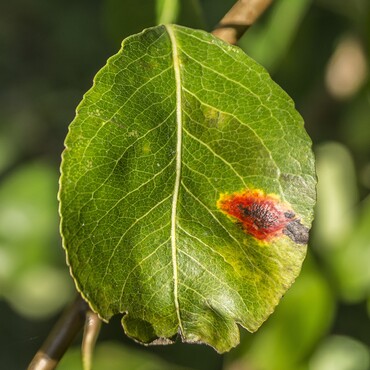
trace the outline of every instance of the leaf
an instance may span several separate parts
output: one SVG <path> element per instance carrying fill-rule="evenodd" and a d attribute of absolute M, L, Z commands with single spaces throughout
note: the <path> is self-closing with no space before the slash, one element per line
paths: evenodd
<path fill-rule="evenodd" d="M 306 246 L 293 240 L 298 231 L 306 234 L 312 220 L 312 210 L 315 200 L 314 162 L 310 142 L 291 100 L 270 78 L 266 71 L 243 53 L 239 48 L 228 45 L 205 32 L 173 25 L 152 28 L 124 40 L 121 49 L 96 76 L 93 88 L 86 94 L 70 127 L 63 156 L 60 194 L 61 229 L 69 265 L 78 289 L 96 312 L 105 320 L 123 312 L 122 324 L 127 335 L 143 343 L 170 343 L 178 333 L 184 342 L 205 342 L 223 353 L 239 343 L 238 324 L 254 332 L 269 315 L 298 274 L 306 252 Z M 255 199 L 255 207 L 242 221 L 227 213 L 227 198 L 236 201 L 237 196 L 245 197 L 245 202 Z M 258 239 L 248 232 L 247 224 L 253 219 L 266 228 L 266 237 Z M 280 229 L 272 233 L 269 225 L 275 222 Z M 295 228 L 289 236 L 286 232 L 291 221 Z"/>
<path fill-rule="evenodd" d="M 58 240 L 58 218 L 55 210 L 57 205 L 55 195 L 57 189 L 56 185 L 58 174 L 54 167 L 40 160 L 19 165 L 6 175 L 0 185 L 0 299 L 4 299 L 20 314 L 29 318 L 44 318 L 53 314 L 62 307 L 70 300 L 73 289 L 71 282 L 60 267 L 55 263 L 61 255 L 59 249 L 56 245 Z"/>
<path fill-rule="evenodd" d="M 337 289 L 343 301 L 353 303 L 361 302 L 370 296 L 370 272 L 369 268 L 370 252 L 370 232 L 369 228 L 370 220 L 370 198 L 368 195 L 360 204 L 357 210 L 357 221 L 353 230 L 348 239 L 344 239 L 343 244 L 331 252 L 332 260 L 328 259 L 327 263 L 329 264 L 333 280 L 335 279 Z"/>
<path fill-rule="evenodd" d="M 294 2 L 287 0 L 282 0 L 277 2 L 271 8 L 271 12 L 265 24 L 259 22 L 251 28 L 246 37 L 241 38 L 240 46 L 250 55 L 267 68 L 271 73 L 277 69 L 282 61 L 286 59 L 291 45 L 296 35 L 304 17 L 312 5 L 312 0 L 305 0 Z M 270 45 L 274 45 L 273 49 Z"/>
<path fill-rule="evenodd" d="M 369 369 L 370 361 L 370 355 L 368 345 L 365 344 L 354 338 L 340 335 L 332 335 L 324 339 L 319 347 L 318 347 L 310 360 L 310 369 L 321 370 L 345 370 L 349 369 L 364 370 Z"/>
<path fill-rule="evenodd" d="M 356 180 L 355 167 L 350 151 L 343 145 L 335 142 L 327 142 L 315 147 L 317 175 L 319 179 L 317 190 L 317 198 L 318 200 L 315 213 L 317 223 L 315 229 L 313 239 L 318 247 L 317 252 L 324 258 L 331 260 L 334 250 L 340 248 L 343 243 L 347 245 L 355 224 L 355 208 L 358 203 L 357 184 Z"/>
<path fill-rule="evenodd" d="M 308 255 L 300 275 L 294 285 L 288 292 L 269 320 L 268 325 L 263 326 L 254 336 L 248 336 L 244 342 L 234 351 L 228 357 L 234 356 L 239 353 L 235 361 L 224 368 L 232 370 L 237 363 L 241 369 L 261 369 L 276 370 L 280 369 L 289 370 L 301 369 L 301 365 L 308 360 L 316 344 L 325 336 L 332 324 L 335 311 L 335 302 L 332 288 L 316 264 L 312 256 Z"/>
<path fill-rule="evenodd" d="M 370 196 L 358 203 L 357 185 L 354 161 L 349 150 L 341 144 L 332 142 L 322 144 L 316 148 L 317 166 L 317 171 L 319 182 L 318 189 L 318 202 L 316 208 L 316 224 L 313 244 L 318 246 L 317 250 L 326 266 L 327 270 L 339 296 L 348 303 L 360 302 L 370 295 L 370 272 L 369 268 L 370 250 Z"/>
<path fill-rule="evenodd" d="M 176 365 L 172 362 L 168 362 L 155 355 L 144 350 L 139 350 L 131 347 L 125 346 L 120 343 L 112 341 L 106 341 L 98 344 L 94 354 L 94 370 L 104 370 L 108 369 L 113 370 L 167 370 L 188 370 L 195 369 Z M 81 352 L 79 348 L 71 348 L 63 357 L 61 361 L 58 365 L 58 370 L 81 370 Z"/>

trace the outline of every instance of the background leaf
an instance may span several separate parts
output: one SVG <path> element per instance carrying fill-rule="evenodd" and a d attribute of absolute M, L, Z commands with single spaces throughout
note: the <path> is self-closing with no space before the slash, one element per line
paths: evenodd
<path fill-rule="evenodd" d="M 124 346 L 118 342 L 106 342 L 102 344 L 99 344 L 94 352 L 94 370 L 104 370 L 108 369 L 115 370 L 190 370 L 189 368 L 176 365 L 170 362 L 167 362 L 152 354 L 148 353 L 141 353 L 140 351 Z M 58 370 L 82 370 L 81 359 L 81 353 L 79 349 L 75 349 L 67 352 L 58 366 Z"/>
<path fill-rule="evenodd" d="M 239 342 L 237 323 L 254 332 L 273 310 L 280 298 L 298 275 L 306 249 L 283 234 L 264 242 L 256 240 L 217 208 L 217 202 L 222 194 L 229 194 L 246 189 L 260 189 L 266 194 L 274 194 L 280 207 L 289 207 L 303 225 L 310 226 L 315 195 L 315 183 L 311 143 L 289 97 L 273 82 L 265 71 L 239 49 L 226 44 L 207 33 L 176 26 L 160 26 L 126 39 L 121 49 L 96 76 L 94 87 L 87 93 L 70 128 L 63 159 L 60 197 L 63 235 L 69 263 L 78 288 L 94 309 L 106 320 L 116 313 L 125 313 L 122 321 L 126 334 L 142 342 L 169 342 L 179 332 L 184 341 L 208 343 L 222 353 Z"/>
<path fill-rule="evenodd" d="M 365 370 L 369 369 L 370 363 L 370 353 L 369 348 L 360 342 L 345 336 L 331 336 L 325 340 L 320 349 L 315 352 L 309 364 L 309 370 L 350 370 L 354 369 L 359 370 Z"/>
<path fill-rule="evenodd" d="M 290 346 L 287 354 L 283 343 L 299 343 L 314 331 L 298 332 L 296 322 L 278 313 L 284 311 L 285 301 L 301 317 L 312 317 L 311 306 L 321 305 L 320 297 L 312 297 L 312 304 L 298 305 L 288 295 L 305 294 L 307 286 L 298 282 L 314 279 L 307 267 L 310 261 L 305 260 L 299 279 L 288 292 L 276 311 L 257 333 L 251 334 L 241 330 L 241 345 L 222 357 L 207 346 L 196 346 L 179 343 L 171 346 L 141 346 L 123 335 L 118 316 L 102 327 L 99 343 L 116 341 L 129 346 L 130 354 L 142 359 L 149 351 L 169 363 L 197 370 L 222 370 L 233 358 L 232 370 L 251 370 L 251 363 L 247 361 L 249 344 L 261 343 L 261 336 L 281 320 L 287 340 L 279 337 L 281 353 L 276 354 L 283 370 L 293 366 L 293 359 L 301 358 L 302 366 L 296 365 L 294 370 L 307 370 L 311 359 L 334 335 L 342 335 L 370 347 L 370 298 L 364 282 L 369 270 L 366 257 L 366 218 L 370 185 L 369 73 L 359 90 L 340 100 L 330 92 L 326 77 L 333 59 L 344 40 L 355 37 L 369 67 L 370 33 L 370 1 L 313 0 L 301 18 L 297 29 L 292 28 L 294 36 L 277 31 L 286 41 L 286 54 L 274 60 L 256 59 L 264 66 L 271 65 L 270 74 L 291 96 L 304 119 L 306 129 L 313 140 L 317 159 L 333 155 L 323 149 L 327 143 L 340 154 L 332 145 L 334 141 L 347 151 L 353 163 L 350 168 L 342 155 L 335 163 L 340 165 L 345 177 L 327 184 L 330 195 L 341 195 L 343 184 L 348 198 L 327 199 L 344 203 L 333 209 L 350 207 L 350 211 L 341 213 L 341 226 L 346 219 L 351 225 L 345 237 L 338 240 L 337 234 L 330 232 L 332 239 L 320 240 L 317 227 L 323 231 L 325 219 L 316 214 L 309 248 L 320 274 L 330 288 L 335 313 L 323 338 L 316 339 L 315 350 L 304 354 L 301 345 Z M 93 77 L 109 56 L 115 54 L 124 36 L 157 24 L 154 1 L 77 0 L 70 4 L 60 0 L 51 1 L 43 0 L 35 1 L 16 0 L 0 3 L 0 18 L 3 32 L 0 32 L 1 65 L 0 106 L 0 186 L 7 188 L 0 203 L 0 211 L 5 213 L 13 206 L 23 212 L 30 202 L 21 195 L 21 188 L 39 188 L 30 199 L 35 205 L 29 222 L 38 224 L 40 211 L 45 216 L 45 206 L 55 215 L 58 169 L 68 122 L 73 120 L 76 105 L 90 86 Z M 56 268 L 73 291 L 72 281 L 65 266 L 65 256 L 60 247 L 57 217 L 51 216 L 54 227 L 43 221 L 43 227 L 28 228 L 34 241 L 33 230 L 38 230 L 38 242 L 31 245 L 24 234 L 24 243 L 9 247 L 13 261 L 27 259 L 31 249 L 35 249 L 34 266 L 43 270 L 41 284 L 32 286 L 49 300 L 45 305 L 32 294 L 14 294 L 11 299 L 4 291 L 11 292 L 18 283 L 18 274 L 3 280 L 0 289 L 0 350 L 1 366 L 5 369 L 25 369 L 59 316 L 61 294 L 65 296 L 66 288 L 46 288 L 44 283 L 50 281 L 48 270 Z M 210 31 L 235 1 L 231 0 L 181 0 L 177 23 Z M 275 43 L 263 39 L 275 22 L 276 10 L 281 1 L 272 3 L 270 8 L 246 34 L 240 45 L 251 57 L 258 44 L 270 49 L 269 58 L 274 58 Z M 41 173 L 34 164 L 40 161 L 52 171 L 50 192 L 39 186 Z M 19 180 L 21 186 L 8 186 L 29 164 L 35 172 Z M 2 279 L 11 270 L 9 260 L 2 252 L 0 259 Z M 342 72 L 351 71 L 352 78 L 360 70 L 354 67 L 352 51 Z M 365 244 L 360 245 L 360 233 L 354 240 L 356 246 L 349 243 L 362 224 Z M 15 237 L 7 229 L 0 236 L 0 245 Z M 327 207 L 324 193 L 319 195 L 316 210 Z M 318 191 L 325 191 L 327 176 L 320 176 Z M 48 311 L 30 313 L 26 308 L 37 305 Z M 140 3 L 140 14 L 132 7 Z M 49 239 L 51 228 L 56 236 Z M 80 352 L 78 341 L 74 351 Z M 31 282 L 21 273 L 23 281 Z M 292 9 L 300 6 L 291 2 Z M 354 261 L 350 267 L 346 260 Z"/>
<path fill-rule="evenodd" d="M 28 317 L 40 319 L 51 314 L 65 305 L 73 293 L 73 286 L 64 272 L 63 262 L 58 265 L 57 261 L 61 254 L 57 248 L 50 248 L 51 245 L 60 245 L 58 234 L 58 222 L 56 193 L 58 174 L 55 168 L 42 161 L 35 162 L 26 164 L 13 173 L 0 185 L 0 298 L 6 298 L 11 304 L 14 309 Z"/>
<path fill-rule="evenodd" d="M 358 197 L 354 176 L 355 171 L 352 158 L 348 150 L 338 143 L 327 143 L 317 148 L 317 170 L 319 182 L 318 189 L 318 205 L 316 209 L 316 226 L 313 240 L 316 242 L 318 251 L 322 256 L 331 274 L 338 294 L 347 302 L 360 302 L 370 296 L 370 271 L 367 266 L 370 259 L 370 230 L 369 226 L 370 220 L 370 203 L 368 197 L 362 200 L 356 208 Z"/>
<path fill-rule="evenodd" d="M 296 34 L 299 25 L 313 0 L 304 0 L 296 2 L 292 2 L 288 0 L 281 0 L 272 8 L 267 21 L 263 25 L 263 22 L 257 22 L 240 41 L 241 45 L 246 52 L 265 67 L 272 73 L 278 66 L 286 55 L 290 45 Z M 270 45 L 274 45 L 273 49 Z"/>

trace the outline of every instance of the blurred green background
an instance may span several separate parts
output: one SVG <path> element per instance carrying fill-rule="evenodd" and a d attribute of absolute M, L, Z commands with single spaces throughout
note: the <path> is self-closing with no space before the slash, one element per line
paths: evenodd
<path fill-rule="evenodd" d="M 319 181 L 315 223 L 312 231 L 308 254 L 302 273 L 275 312 L 257 333 L 252 335 L 241 329 L 241 345 L 222 357 L 206 346 L 178 344 L 172 346 L 144 348 L 125 338 L 117 317 L 103 327 L 96 353 L 95 369 L 150 370 L 160 369 L 259 370 L 369 370 L 370 366 L 370 91 L 369 75 L 370 25 L 370 2 L 366 0 L 276 0 L 256 25 L 249 30 L 239 43 L 243 49 L 268 69 L 272 76 L 293 98 L 306 123 L 306 127 L 314 143 Z M 57 194 L 60 156 L 68 125 L 83 94 L 91 85 L 93 76 L 118 49 L 123 38 L 148 26 L 169 22 L 210 30 L 233 4 L 233 0 L 32 0 L 14 0 L 0 3 L 0 278 L 0 367 L 7 370 L 24 369 L 45 338 L 62 309 L 74 296 L 74 288 L 67 269 L 58 231 Z M 59 369 L 82 369 L 77 340 L 60 365 Z"/>

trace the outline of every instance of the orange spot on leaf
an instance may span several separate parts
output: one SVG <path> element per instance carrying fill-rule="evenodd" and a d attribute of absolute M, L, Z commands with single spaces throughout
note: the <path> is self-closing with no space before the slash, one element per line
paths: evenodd
<path fill-rule="evenodd" d="M 284 234 L 288 236 L 294 241 L 300 244 L 304 244 L 301 240 L 297 241 L 291 235 L 286 232 L 287 226 L 293 223 L 301 226 L 301 229 L 307 229 L 308 236 L 308 229 L 303 226 L 296 217 L 294 213 L 290 208 L 280 201 L 278 197 L 272 194 L 266 195 L 262 190 L 243 190 L 245 191 L 228 194 L 222 194 L 217 203 L 218 208 L 227 215 L 237 222 L 241 224 L 245 232 L 251 235 L 261 241 L 269 241 L 274 237 L 280 236 Z"/>

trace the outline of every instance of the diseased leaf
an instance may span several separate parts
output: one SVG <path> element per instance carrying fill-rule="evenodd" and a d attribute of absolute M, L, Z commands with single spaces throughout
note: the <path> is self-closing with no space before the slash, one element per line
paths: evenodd
<path fill-rule="evenodd" d="M 70 127 L 63 156 L 60 196 L 61 227 L 69 265 L 78 289 L 96 312 L 105 320 L 118 313 L 124 313 L 122 323 L 126 334 L 141 342 L 170 343 L 179 333 L 183 341 L 207 343 L 222 353 L 239 343 L 238 324 L 254 332 L 269 315 L 298 274 L 306 252 L 307 233 L 311 223 L 315 194 L 314 162 L 310 142 L 291 100 L 270 78 L 266 71 L 236 47 L 227 44 L 204 32 L 173 25 L 152 28 L 124 40 L 122 48 L 97 75 L 93 87 L 85 96 Z"/>

